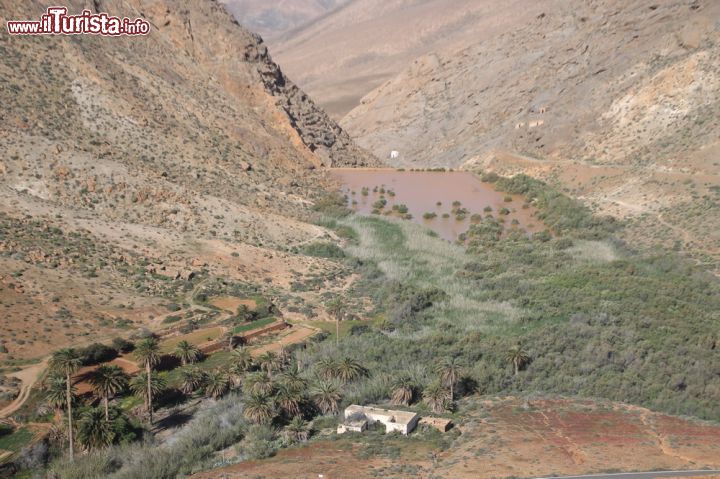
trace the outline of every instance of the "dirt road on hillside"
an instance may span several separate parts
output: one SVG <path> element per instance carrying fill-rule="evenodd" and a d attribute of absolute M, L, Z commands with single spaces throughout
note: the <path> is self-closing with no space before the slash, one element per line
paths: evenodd
<path fill-rule="evenodd" d="M 47 366 L 47 359 L 39 363 L 28 367 L 24 369 L 8 375 L 9 376 L 19 378 L 22 382 L 19 394 L 15 400 L 0 411 L 0 418 L 6 418 L 10 416 L 20 409 L 29 396 L 32 388 L 41 377 Z"/>

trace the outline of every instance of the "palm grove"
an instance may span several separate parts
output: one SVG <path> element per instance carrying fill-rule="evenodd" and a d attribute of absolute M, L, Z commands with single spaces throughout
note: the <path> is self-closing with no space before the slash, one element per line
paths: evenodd
<path fill-rule="evenodd" d="M 233 349 L 226 366 L 207 371 L 195 364 L 204 357 L 196 346 L 181 340 L 171 354 L 183 365 L 177 370 L 180 381 L 179 390 L 188 397 L 203 396 L 217 399 L 232 391 L 242 391 L 243 416 L 250 423 L 281 428 L 283 437 L 290 443 L 308 440 L 311 430 L 309 421 L 319 415 L 338 415 L 347 389 L 357 386 L 358 380 L 368 378 L 371 373 L 357 360 L 348 356 L 336 358 L 324 357 L 304 372 L 301 365 L 285 348 L 278 353 L 268 351 L 254 358 L 247 346 Z M 153 428 L 153 401 L 167 392 L 166 381 L 154 369 L 162 358 L 157 340 L 151 337 L 139 341 L 134 348 L 135 358 L 144 367 L 131 378 L 117 365 L 102 364 L 92 371 L 88 379 L 98 406 L 80 404 L 73 387 L 73 376 L 82 364 L 81 355 L 74 349 L 64 349 L 54 352 L 50 361 L 50 374 L 46 380 L 46 396 L 48 403 L 58 410 L 64 410 L 67 425 L 63 432 L 69 459 L 73 459 L 78 446 L 85 451 L 109 446 L 114 443 L 136 440 L 140 426 L 119 407 L 110 403 L 130 393 L 142 399 L 147 428 Z M 449 357 L 438 362 L 434 369 L 436 380 L 423 388 L 408 375 L 402 374 L 386 381 L 386 395 L 394 405 L 409 406 L 415 402 L 436 413 L 443 413 L 453 409 L 464 367 L 458 357 Z M 517 364 L 516 356 L 512 355 L 512 364 Z"/>

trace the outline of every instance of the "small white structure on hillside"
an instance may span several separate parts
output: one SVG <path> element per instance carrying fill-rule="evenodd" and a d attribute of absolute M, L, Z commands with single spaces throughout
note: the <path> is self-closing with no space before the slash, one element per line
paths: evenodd
<path fill-rule="evenodd" d="M 400 154 L 399 151 L 395 150 L 392 150 L 390 153 L 390 159 L 395 159 L 399 158 Z"/>
<path fill-rule="evenodd" d="M 407 435 L 415 429 L 418 423 L 419 417 L 416 413 L 408 411 L 390 410 L 367 406 L 351 405 L 345 409 L 345 421 L 338 426 L 337 433 L 340 434 L 350 431 L 355 432 L 361 432 L 367 429 L 368 423 L 381 422 L 385 427 L 387 432 L 397 431 L 402 434 Z"/>

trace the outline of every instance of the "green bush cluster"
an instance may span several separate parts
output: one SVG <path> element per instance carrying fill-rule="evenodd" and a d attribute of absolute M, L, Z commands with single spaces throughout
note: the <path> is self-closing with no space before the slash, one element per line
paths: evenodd
<path fill-rule="evenodd" d="M 118 356 L 118 350 L 114 347 L 98 343 L 94 343 L 86 347 L 79 349 L 78 352 L 84 365 L 92 365 L 113 360 Z"/>
<path fill-rule="evenodd" d="M 317 199 L 314 204 L 313 209 L 318 212 L 331 217 L 342 217 L 351 213 L 347 206 L 347 198 L 338 192 L 330 192 Z M 367 190 L 363 189 L 362 193 L 365 197 L 367 194 Z"/>
<path fill-rule="evenodd" d="M 336 259 L 346 257 L 342 249 L 334 243 L 330 242 L 314 242 L 301 247 L 302 253 L 308 256 L 327 258 L 332 258 Z"/>
<path fill-rule="evenodd" d="M 522 174 L 517 175 L 511 178 L 501 178 L 494 174 L 493 181 L 498 189 L 507 193 L 524 195 L 527 200 L 535 205 L 540 211 L 538 217 L 549 228 L 558 234 L 570 234 L 577 237 L 593 239 L 600 239 L 607 238 L 620 227 L 617 220 L 610 216 L 600 217 L 593 215 L 592 211 L 577 200 L 573 199 L 550 187 L 543 182 Z"/>
<path fill-rule="evenodd" d="M 364 240 L 349 251 L 363 259 L 362 278 L 350 293 L 371 297 L 377 309 L 372 313 L 387 318 L 378 326 L 354 330 L 351 339 L 339 344 L 340 352 L 361 351 L 363 361 L 374 375 L 356 384 L 352 400 L 363 402 L 388 400 L 387 391 L 378 387 L 378 377 L 395 377 L 399 372 L 412 370 L 420 391 L 433 380 L 427 367 L 446 357 L 459 356 L 468 367 L 466 373 L 481 392 L 493 394 L 542 393 L 600 397 L 642 405 L 660 411 L 719 420 L 720 378 L 713 356 L 720 339 L 717 313 L 720 309 L 720 285 L 709 273 L 668 251 L 634 251 L 610 236 L 621 224 L 593 217 L 588 210 L 539 183 L 519 178 L 509 188 L 514 193 L 527 194 L 563 236 L 553 236 L 544 231 L 530 236 L 513 230 L 502 236 L 502 226 L 490 217 L 470 227 L 467 251 L 462 252 L 439 240 L 419 236 L 414 225 L 390 223 L 379 218 L 351 218 L 348 223 L 365 231 L 360 237 Z M 508 362 L 508 351 L 520 342 L 530 359 L 517 376 Z M 445 294 L 424 303 L 422 292 L 441 284 Z M 307 350 L 309 356 L 327 354 L 327 349 Z M 378 328 L 394 332 L 383 334 Z"/>

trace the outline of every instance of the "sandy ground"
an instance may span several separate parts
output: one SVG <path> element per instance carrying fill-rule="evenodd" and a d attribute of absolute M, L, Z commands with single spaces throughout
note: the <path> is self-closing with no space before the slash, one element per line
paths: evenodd
<path fill-rule="evenodd" d="M 15 400 L 0 411 L 0 418 L 7 418 L 19 409 L 27 399 L 32 388 L 40 378 L 47 364 L 47 359 L 39 363 L 28 367 L 24 369 L 8 375 L 20 379 L 22 383 L 19 394 Z"/>
<path fill-rule="evenodd" d="M 243 299 L 235 297 L 229 296 L 225 296 L 223 297 L 216 297 L 209 299 L 209 303 L 227 312 L 235 314 L 240 306 L 243 305 L 247 306 L 249 310 L 254 310 L 257 306 L 255 301 L 251 299 Z"/>
<path fill-rule="evenodd" d="M 253 348 L 251 352 L 253 356 L 257 357 L 268 351 L 278 353 L 282 347 L 303 342 L 318 332 L 318 330 L 302 325 L 293 325 L 293 327 L 287 330 L 288 332 L 278 337 L 271 343 Z"/>

